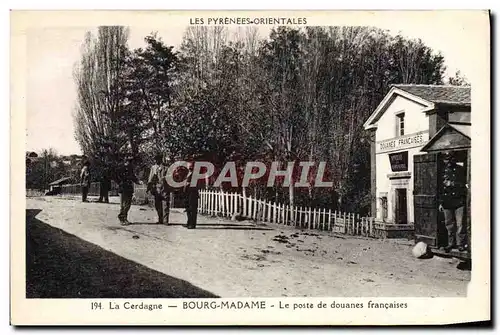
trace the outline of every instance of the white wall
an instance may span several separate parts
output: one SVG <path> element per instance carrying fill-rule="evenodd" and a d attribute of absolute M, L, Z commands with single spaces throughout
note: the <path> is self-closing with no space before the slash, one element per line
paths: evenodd
<path fill-rule="evenodd" d="M 379 141 L 397 137 L 396 130 L 396 114 L 405 111 L 405 134 L 409 134 L 430 129 L 429 128 L 428 116 L 421 110 L 425 107 L 401 96 L 397 96 L 384 113 L 377 123 L 376 141 Z"/>
<path fill-rule="evenodd" d="M 398 95 L 389 106 L 377 123 L 376 138 L 376 142 L 400 137 L 396 132 L 396 124 L 397 120 L 396 115 L 401 112 L 405 112 L 405 135 L 416 133 L 429 130 L 429 123 L 428 116 L 423 112 L 424 106 Z M 377 218 L 382 219 L 382 210 L 379 198 L 381 193 L 386 192 L 388 200 L 387 209 L 387 222 L 393 222 L 393 214 L 394 200 L 393 189 L 391 189 L 391 181 L 388 177 L 392 172 L 388 153 L 377 153 L 376 156 L 376 184 L 377 206 Z M 408 172 L 412 173 L 407 186 L 408 220 L 409 223 L 413 223 L 414 218 L 413 214 L 413 155 L 417 154 L 421 154 L 420 150 L 424 144 L 428 141 L 428 133 L 423 135 L 425 142 L 417 147 L 407 148 L 390 152 L 408 151 Z M 377 145 L 377 152 L 379 151 L 379 145 Z"/>

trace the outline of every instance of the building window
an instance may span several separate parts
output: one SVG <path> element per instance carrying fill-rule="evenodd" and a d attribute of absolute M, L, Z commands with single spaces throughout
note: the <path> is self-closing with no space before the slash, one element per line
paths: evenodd
<path fill-rule="evenodd" d="M 405 133 L 405 113 L 400 113 L 396 115 L 396 122 L 397 136 L 403 136 Z"/>

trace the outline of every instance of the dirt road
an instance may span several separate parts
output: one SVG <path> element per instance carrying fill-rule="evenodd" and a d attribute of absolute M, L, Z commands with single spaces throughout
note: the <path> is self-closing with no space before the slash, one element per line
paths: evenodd
<path fill-rule="evenodd" d="M 294 228 L 264 225 L 248 221 L 237 222 L 218 218 L 199 216 L 197 230 L 188 230 L 182 226 L 186 221 L 185 214 L 178 210 L 172 210 L 170 217 L 171 226 L 155 225 L 156 218 L 154 210 L 145 206 L 133 206 L 128 219 L 135 224 L 123 227 L 118 224 L 117 217 L 119 207 L 117 203 L 106 204 L 88 203 L 54 197 L 27 198 L 27 209 L 42 210 L 35 216 L 41 223 L 49 225 L 108 251 L 97 253 L 86 261 L 96 258 L 96 267 L 106 267 L 107 259 L 116 256 L 125 261 L 154 272 L 153 277 L 164 275 L 179 281 L 171 285 L 193 285 L 186 289 L 186 297 L 196 295 L 208 297 L 212 294 L 223 297 L 260 297 L 301 296 L 360 297 L 393 296 L 422 297 L 465 296 L 471 272 L 457 269 L 458 260 L 436 257 L 420 261 L 411 256 L 412 243 L 408 241 L 379 240 L 337 236 L 324 232 L 302 231 Z M 96 285 L 94 292 L 106 291 L 109 282 L 95 277 L 88 285 Z M 119 267 L 113 267 L 113 272 L 125 271 L 129 277 L 139 276 L 129 269 L 124 270 Z M 106 276 L 106 271 L 87 272 L 87 276 Z M 167 288 L 156 291 L 155 296 L 167 295 L 172 293 Z M 146 281 L 132 281 L 130 285 L 151 285 Z M 43 230 L 39 225 L 35 234 L 43 234 Z M 132 296 L 140 295 L 141 290 L 133 290 Z M 80 262 L 74 261 L 74 267 L 79 267 Z M 174 296 L 183 295 L 177 290 Z M 43 253 L 43 248 L 39 248 L 37 253 Z M 71 249 L 71 244 L 66 244 L 67 248 Z"/>

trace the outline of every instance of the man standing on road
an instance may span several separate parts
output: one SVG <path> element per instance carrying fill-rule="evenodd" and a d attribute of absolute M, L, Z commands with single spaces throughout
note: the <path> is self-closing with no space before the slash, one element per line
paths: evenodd
<path fill-rule="evenodd" d="M 465 251 L 467 248 L 467 229 L 464 218 L 464 211 L 468 187 L 466 179 L 466 172 L 464 166 L 457 165 L 456 158 L 452 152 L 446 152 L 443 154 L 444 166 L 444 170 L 441 195 L 440 200 L 439 210 L 444 212 L 445 223 L 448 234 L 448 245 L 444 250 L 448 252 L 457 247 L 459 251 Z"/>
<path fill-rule="evenodd" d="M 154 199 L 155 206 L 158 216 L 158 224 L 169 224 L 170 193 L 168 187 L 165 177 L 168 169 L 164 162 L 162 153 L 155 156 L 155 164 L 151 168 L 148 180 L 148 191 L 153 195 Z"/>
<path fill-rule="evenodd" d="M 120 194 L 120 212 L 118 218 L 121 224 L 124 225 L 131 224 L 128 220 L 128 213 L 130 209 L 134 192 L 134 183 L 139 184 L 144 184 L 137 177 L 134 172 L 133 159 L 132 155 L 127 155 L 122 165 L 117 169 L 117 173 L 116 180 L 119 186 L 118 190 Z"/>
<path fill-rule="evenodd" d="M 184 186 L 184 190 L 186 198 L 187 228 L 190 229 L 195 229 L 197 222 L 198 196 L 198 185 L 191 186 L 191 182 L 192 180 L 194 163 L 190 162 L 188 166 L 188 174 L 186 180 L 186 185 Z"/>
<path fill-rule="evenodd" d="M 86 160 L 83 164 L 83 165 L 80 176 L 80 180 L 82 191 L 82 202 L 88 202 L 87 198 L 90 186 L 90 172 L 89 170 L 90 164 L 88 160 Z"/>
<path fill-rule="evenodd" d="M 100 194 L 98 202 L 100 202 L 109 203 L 109 192 L 111 188 L 111 183 L 109 167 L 107 164 L 104 164 L 100 182 Z"/>

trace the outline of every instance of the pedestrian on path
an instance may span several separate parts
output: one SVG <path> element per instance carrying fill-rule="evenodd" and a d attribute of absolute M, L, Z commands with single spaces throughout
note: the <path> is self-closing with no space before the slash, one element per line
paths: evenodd
<path fill-rule="evenodd" d="M 155 206 L 158 216 L 158 224 L 169 224 L 170 191 L 169 191 L 166 179 L 166 176 L 168 168 L 165 163 L 162 154 L 157 154 L 155 157 L 155 164 L 151 168 L 148 180 L 148 190 L 154 198 L 154 202 Z"/>
<path fill-rule="evenodd" d="M 191 186 L 191 182 L 192 180 L 194 163 L 190 162 L 188 166 L 188 174 L 186 180 L 186 185 L 184 186 L 184 190 L 186 198 L 187 229 L 195 229 L 197 222 L 198 196 L 199 191 L 198 189 L 198 185 Z"/>
<path fill-rule="evenodd" d="M 109 166 L 106 163 L 103 168 L 103 169 L 100 182 L 100 195 L 98 201 L 99 202 L 109 203 L 109 192 L 111 188 L 111 182 Z"/>
<path fill-rule="evenodd" d="M 83 165 L 80 176 L 80 180 L 82 192 L 82 202 L 88 202 L 87 198 L 90 186 L 90 165 L 89 161 L 86 160 L 83 164 Z"/>
<path fill-rule="evenodd" d="M 134 183 L 143 185 L 143 182 L 139 180 L 135 174 L 134 170 L 133 161 L 133 157 L 128 154 L 125 159 L 121 166 L 117 169 L 116 180 L 119 186 L 118 192 L 120 193 L 120 212 L 118 218 L 121 224 L 124 225 L 131 224 L 128 220 L 128 213 L 130 209 L 134 192 Z"/>

